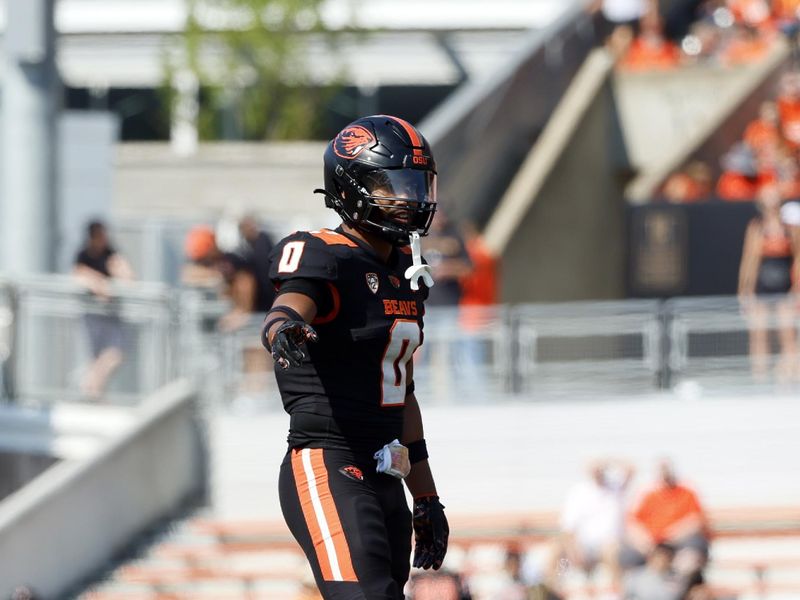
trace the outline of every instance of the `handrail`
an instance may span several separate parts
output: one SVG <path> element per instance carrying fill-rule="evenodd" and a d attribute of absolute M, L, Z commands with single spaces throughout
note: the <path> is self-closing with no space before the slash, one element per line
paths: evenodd
<path fill-rule="evenodd" d="M 561 16 L 545 29 L 532 31 L 518 53 L 488 79 L 468 81 L 446 99 L 420 123 L 419 127 L 434 147 L 440 172 L 439 189 L 444 206 L 453 217 L 465 216 L 485 220 L 525 157 L 531 142 L 543 128 L 572 78 L 594 45 L 594 31 L 590 16 L 586 10 L 588 0 L 582 0 L 566 8 Z"/>

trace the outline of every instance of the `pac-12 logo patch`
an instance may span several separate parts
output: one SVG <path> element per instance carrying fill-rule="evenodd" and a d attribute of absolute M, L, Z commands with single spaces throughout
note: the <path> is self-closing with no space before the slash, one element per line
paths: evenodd
<path fill-rule="evenodd" d="M 366 273 L 366 281 L 369 288 L 374 294 L 378 292 L 379 286 L 379 279 L 377 273 Z"/>
<path fill-rule="evenodd" d="M 335 154 L 343 158 L 351 160 L 355 158 L 366 148 L 372 145 L 376 141 L 374 136 L 369 130 L 362 126 L 355 125 L 355 126 L 348 127 L 339 133 L 333 142 L 333 149 Z"/>
<path fill-rule="evenodd" d="M 363 481 L 364 479 L 363 473 L 358 467 L 351 465 L 350 465 L 339 468 L 340 473 L 346 476 L 359 481 Z"/>
<path fill-rule="evenodd" d="M 393 287 L 398 288 L 400 287 L 400 279 L 394 275 L 389 275 L 388 279 L 393 286 Z"/>

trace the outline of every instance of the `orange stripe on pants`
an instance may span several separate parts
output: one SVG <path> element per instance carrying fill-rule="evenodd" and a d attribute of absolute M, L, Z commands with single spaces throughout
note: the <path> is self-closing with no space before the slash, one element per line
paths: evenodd
<path fill-rule="evenodd" d="M 292 450 L 292 469 L 305 521 L 309 529 L 324 581 L 358 581 L 353 568 L 349 548 L 329 486 L 328 475 L 324 462 L 322 449 Z"/>

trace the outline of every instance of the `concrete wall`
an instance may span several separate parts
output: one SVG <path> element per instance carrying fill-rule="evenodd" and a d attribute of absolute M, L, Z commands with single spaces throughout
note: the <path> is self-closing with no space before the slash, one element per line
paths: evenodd
<path fill-rule="evenodd" d="M 322 187 L 324 142 L 231 143 L 201 143 L 197 153 L 189 157 L 177 157 L 167 143 L 132 143 L 118 145 L 114 168 L 113 210 L 117 214 L 131 217 L 150 218 L 157 216 L 211 218 L 238 211 L 249 210 L 280 220 L 297 221 L 298 226 L 317 228 L 338 220 L 334 212 L 325 208 L 322 196 L 312 194 L 314 188 Z"/>
<path fill-rule="evenodd" d="M 83 461 L 67 460 L 52 468 L 0 504 L 0 596 L 7 597 L 16 585 L 28 584 L 43 598 L 55 598 L 101 568 L 137 534 L 159 519 L 169 514 L 202 488 L 204 481 L 204 455 L 195 421 L 195 390 L 187 381 L 180 381 L 166 387 L 146 400 L 140 409 L 140 419 L 125 433 L 104 445 L 92 458 Z"/>
<path fill-rule="evenodd" d="M 501 296 L 504 302 L 531 302 L 621 298 L 624 294 L 625 256 L 623 184 L 614 175 L 625 162 L 610 83 L 608 77 L 579 121 L 563 150 L 558 157 L 531 205 L 519 222 L 503 253 L 502 268 L 503 272 Z"/>

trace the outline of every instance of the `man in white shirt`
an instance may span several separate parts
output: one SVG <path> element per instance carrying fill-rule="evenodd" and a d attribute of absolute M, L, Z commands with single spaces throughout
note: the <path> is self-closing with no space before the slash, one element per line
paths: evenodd
<path fill-rule="evenodd" d="M 608 569 L 615 587 L 619 589 L 620 573 L 618 558 L 619 548 L 624 528 L 625 500 L 626 492 L 634 473 L 633 467 L 625 461 L 607 459 L 596 461 L 590 466 L 587 479 L 578 483 L 568 492 L 561 518 L 561 534 L 555 541 L 551 559 L 550 580 L 556 586 L 558 566 L 565 557 L 571 566 L 579 568 L 590 574 L 598 564 L 602 564 Z"/>

